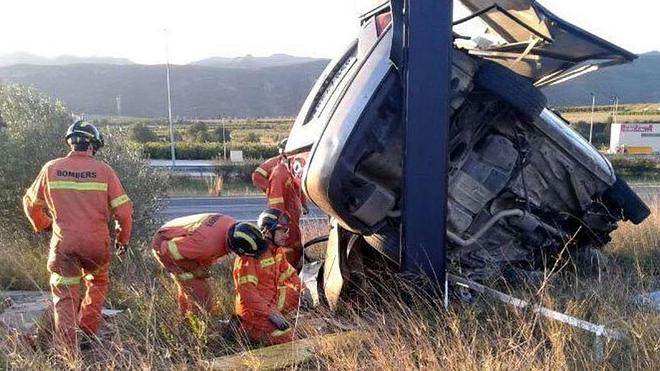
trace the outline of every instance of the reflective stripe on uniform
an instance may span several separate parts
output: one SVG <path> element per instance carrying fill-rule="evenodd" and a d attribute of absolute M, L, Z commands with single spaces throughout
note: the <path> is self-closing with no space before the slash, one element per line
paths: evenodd
<path fill-rule="evenodd" d="M 266 268 L 274 264 L 275 264 L 275 258 L 271 256 L 270 258 L 264 259 L 260 261 L 260 264 L 262 268 Z"/>
<path fill-rule="evenodd" d="M 289 266 L 287 270 L 280 275 L 279 279 L 279 283 L 282 283 L 290 277 L 291 277 L 292 274 L 296 272 L 296 270 L 291 266 Z"/>
<path fill-rule="evenodd" d="M 255 169 L 255 173 L 256 172 L 265 177 L 268 177 L 268 172 L 260 167 L 258 167 Z"/>
<path fill-rule="evenodd" d="M 272 198 L 268 200 L 268 204 L 270 205 L 281 204 L 279 203 L 284 203 L 284 198 L 282 197 L 275 197 L 277 198 Z"/>
<path fill-rule="evenodd" d="M 180 253 L 176 244 L 173 240 L 169 240 L 168 242 L 167 240 L 167 246 L 170 256 L 175 260 L 181 260 L 185 258 L 180 254 Z"/>
<path fill-rule="evenodd" d="M 162 261 L 160 257 L 160 256 L 156 250 L 153 249 L 151 250 L 154 257 L 162 267 L 166 267 L 165 266 Z"/>
<path fill-rule="evenodd" d="M 186 281 L 191 280 L 195 278 L 193 274 L 194 273 L 187 272 L 183 272 L 185 273 L 174 274 L 176 273 L 170 273 L 170 275 L 174 280 L 181 281 Z"/>
<path fill-rule="evenodd" d="M 120 206 L 129 201 L 130 201 L 129 197 L 125 194 L 122 195 L 111 200 L 110 204 L 112 208 L 116 208 Z"/>
<path fill-rule="evenodd" d="M 255 241 L 248 235 L 244 233 L 239 231 L 235 231 L 234 233 L 234 237 L 239 237 L 245 240 L 250 244 L 253 249 L 253 251 L 257 251 L 257 246 L 256 241 Z"/>
<path fill-rule="evenodd" d="M 289 328 L 285 330 L 279 330 L 279 329 L 272 332 L 271 331 L 271 336 L 276 337 L 278 337 L 287 334 L 290 330 L 291 332 L 291 328 Z"/>
<path fill-rule="evenodd" d="M 62 181 L 53 181 L 48 183 L 50 190 L 67 190 L 90 191 L 107 191 L 108 187 L 107 183 L 93 182 Z"/>
<path fill-rule="evenodd" d="M 63 276 L 55 272 L 51 272 L 50 281 L 50 285 L 57 286 L 64 286 L 79 285 L 81 282 L 81 276 Z"/>
<path fill-rule="evenodd" d="M 282 286 L 278 288 L 279 290 L 279 295 L 278 302 L 277 306 L 278 310 L 282 310 L 284 307 L 286 300 L 286 296 L 287 288 L 286 286 Z"/>
<path fill-rule="evenodd" d="M 252 275 L 246 275 L 238 278 L 238 285 L 249 283 L 258 284 L 258 279 L 256 276 Z"/>

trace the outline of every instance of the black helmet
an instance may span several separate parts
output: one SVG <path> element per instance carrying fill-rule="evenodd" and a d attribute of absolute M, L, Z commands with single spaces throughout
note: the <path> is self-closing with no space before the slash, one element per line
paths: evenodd
<path fill-rule="evenodd" d="M 268 208 L 262 212 L 259 216 L 257 223 L 258 227 L 262 232 L 267 231 L 272 233 L 279 227 L 288 228 L 289 222 L 289 215 L 285 212 L 279 209 L 273 208 Z"/>
<path fill-rule="evenodd" d="M 227 240 L 230 250 L 241 256 L 246 256 L 257 257 L 266 250 L 267 244 L 262 234 L 257 227 L 249 223 L 239 222 L 230 227 Z"/>
<path fill-rule="evenodd" d="M 103 137 L 98 129 L 90 123 L 81 120 L 77 120 L 72 124 L 69 127 L 65 136 L 66 143 L 72 144 L 91 143 L 94 149 L 97 150 L 104 146 L 104 141 Z"/>

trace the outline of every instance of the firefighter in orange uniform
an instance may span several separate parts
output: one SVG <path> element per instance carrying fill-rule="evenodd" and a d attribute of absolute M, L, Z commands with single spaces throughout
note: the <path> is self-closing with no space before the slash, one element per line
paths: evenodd
<path fill-rule="evenodd" d="M 208 280 L 210 267 L 220 258 L 228 254 L 227 241 L 228 231 L 236 222 L 233 218 L 221 214 L 211 213 L 206 213 L 187 216 L 171 220 L 161 227 L 152 239 L 152 251 L 157 260 L 170 274 L 178 286 L 178 302 L 181 315 L 185 317 L 189 313 L 199 314 L 203 311 L 209 314 L 214 314 L 217 308 Z"/>
<path fill-rule="evenodd" d="M 269 185 L 267 191 L 267 195 L 268 207 L 283 210 L 289 215 L 289 237 L 282 247 L 290 264 L 295 267 L 299 266 L 303 251 L 301 238 L 300 223 L 301 214 L 307 210 L 303 203 L 304 199 L 301 192 L 300 185 L 294 178 L 286 162 L 279 162 L 272 170 L 269 180 Z"/>
<path fill-rule="evenodd" d="M 233 274 L 236 293 L 235 314 L 239 317 L 241 325 L 252 341 L 269 345 L 293 341 L 293 333 L 290 325 L 285 316 L 297 310 L 303 285 L 294 268 L 288 263 L 282 249 L 277 247 L 286 241 L 288 229 L 288 218 L 284 212 L 276 209 L 268 209 L 260 215 L 258 223 L 261 229 L 246 223 L 240 223 L 230 233 L 230 247 L 238 256 L 235 261 Z"/>
<path fill-rule="evenodd" d="M 95 152 L 105 144 L 100 133 L 92 124 L 80 120 L 69 126 L 65 139 L 72 149 L 66 157 L 53 160 L 45 164 L 34 182 L 27 191 L 23 199 L 24 210 L 35 231 L 53 230 L 47 267 L 51 273 L 50 285 L 54 303 L 55 337 L 56 347 L 64 351 L 76 351 L 78 342 L 77 328 L 90 335 L 96 334 L 102 320 L 101 311 L 109 285 L 110 235 L 107 221 L 113 216 L 120 227 L 115 244 L 118 255 L 124 253 L 131 235 L 132 221 L 132 204 L 113 169 L 108 164 L 94 158 Z M 79 285 L 84 282 L 87 290 L 81 305 Z"/>

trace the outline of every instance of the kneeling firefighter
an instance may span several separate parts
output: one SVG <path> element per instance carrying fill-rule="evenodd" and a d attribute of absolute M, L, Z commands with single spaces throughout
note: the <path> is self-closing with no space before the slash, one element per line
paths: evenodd
<path fill-rule="evenodd" d="M 288 215 L 279 209 L 267 209 L 260 216 L 258 222 L 259 229 L 253 225 L 246 223 L 239 223 L 230 232 L 230 247 L 238 256 L 235 262 L 233 274 L 236 292 L 235 313 L 240 319 L 241 326 L 246 332 L 252 341 L 270 345 L 293 341 L 293 333 L 285 316 L 297 310 L 303 285 L 295 270 L 287 260 L 284 251 L 279 247 L 286 243 L 288 236 Z"/>
<path fill-rule="evenodd" d="M 210 267 L 220 258 L 228 254 L 227 240 L 230 228 L 236 224 L 236 220 L 229 216 L 213 213 L 205 213 L 187 216 L 174 219 L 163 225 L 153 237 L 152 246 L 154 256 L 158 261 L 170 274 L 178 286 L 178 302 L 181 315 L 185 317 L 189 313 L 198 314 L 202 312 L 213 314 L 218 310 L 208 280 Z"/>

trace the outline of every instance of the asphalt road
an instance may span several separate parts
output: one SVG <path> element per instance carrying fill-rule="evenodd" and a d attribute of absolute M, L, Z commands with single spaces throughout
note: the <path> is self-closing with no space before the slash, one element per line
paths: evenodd
<path fill-rule="evenodd" d="M 259 215 L 266 207 L 266 198 L 262 196 L 248 196 L 244 197 L 182 197 L 170 198 L 166 200 L 166 205 L 163 211 L 163 215 L 166 220 L 187 215 L 212 212 L 225 214 L 233 217 L 241 221 L 256 221 Z M 327 218 L 324 213 L 314 205 L 310 205 L 310 211 L 308 215 L 304 215 L 302 220 L 323 220 Z"/>

